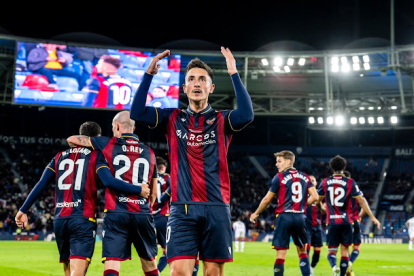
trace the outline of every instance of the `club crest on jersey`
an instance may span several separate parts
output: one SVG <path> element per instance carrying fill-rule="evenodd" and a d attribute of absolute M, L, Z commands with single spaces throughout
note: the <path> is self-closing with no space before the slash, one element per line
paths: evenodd
<path fill-rule="evenodd" d="M 210 119 L 209 119 L 205 122 L 209 125 L 213 124 L 216 119 L 217 118 L 212 118 Z"/>

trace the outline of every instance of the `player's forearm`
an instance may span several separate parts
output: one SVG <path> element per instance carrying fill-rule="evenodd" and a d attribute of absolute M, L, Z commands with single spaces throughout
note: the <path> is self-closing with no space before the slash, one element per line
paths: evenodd
<path fill-rule="evenodd" d="M 67 139 L 68 144 L 71 145 L 71 144 L 74 145 L 82 147 L 90 147 L 92 146 L 90 142 L 90 137 L 82 135 L 73 135 L 75 136 L 71 136 L 68 138 Z"/>
<path fill-rule="evenodd" d="M 253 121 L 254 117 L 252 102 L 247 90 L 243 84 L 240 78 L 239 74 L 232 74 L 231 77 L 233 84 L 237 101 L 237 109 L 233 110 L 230 115 L 230 120 L 232 127 L 236 130 L 240 130 L 248 124 Z"/>
<path fill-rule="evenodd" d="M 142 188 L 141 187 L 136 185 L 132 185 L 126 182 L 113 177 L 109 169 L 107 168 L 101 168 L 103 169 L 98 169 L 97 173 L 98 175 L 105 187 L 109 188 L 109 189 L 117 191 L 126 194 L 134 195 L 138 195 L 142 192 Z"/>
<path fill-rule="evenodd" d="M 55 175 L 55 172 L 48 168 L 46 168 L 43 173 L 39 181 L 34 187 L 28 196 L 24 203 L 20 209 L 20 211 L 26 214 L 29 209 L 38 198 L 48 185 L 49 181 L 53 179 Z"/>
<path fill-rule="evenodd" d="M 266 209 L 271 202 L 271 197 L 270 199 L 267 195 L 266 197 L 264 197 L 259 205 L 259 206 L 255 212 L 255 213 L 259 215 L 260 214 Z"/>
<path fill-rule="evenodd" d="M 368 214 L 371 219 L 375 218 L 365 198 L 364 198 L 360 196 L 361 197 L 357 197 L 357 201 L 360 206 L 365 212 L 367 214 Z"/>
<path fill-rule="evenodd" d="M 150 194 L 150 202 L 151 206 L 152 206 L 157 198 L 157 191 L 158 193 L 157 184 L 157 178 L 153 178 L 151 181 L 150 186 L 151 193 Z"/>
<path fill-rule="evenodd" d="M 157 114 L 155 108 L 151 107 L 146 107 L 145 105 L 148 92 L 153 76 L 147 73 L 145 73 L 143 77 L 142 81 L 135 95 L 131 106 L 130 115 L 131 119 L 149 125 L 147 126 L 152 126 L 156 125 L 157 121 Z"/>

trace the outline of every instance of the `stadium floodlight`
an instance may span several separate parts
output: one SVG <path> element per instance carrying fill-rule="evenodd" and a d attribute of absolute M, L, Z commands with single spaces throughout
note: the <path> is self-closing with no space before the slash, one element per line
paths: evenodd
<path fill-rule="evenodd" d="M 362 106 L 358 108 L 361 110 L 365 110 L 365 107 Z"/>
<path fill-rule="evenodd" d="M 304 58 L 300 58 L 298 62 L 299 65 L 301 66 L 305 65 L 306 59 Z"/>
<path fill-rule="evenodd" d="M 315 118 L 313 117 L 309 117 L 308 120 L 310 124 L 314 124 L 315 122 Z"/>
<path fill-rule="evenodd" d="M 397 116 L 391 116 L 390 118 L 390 122 L 393 124 L 397 124 L 398 123 L 398 119 Z"/>
<path fill-rule="evenodd" d="M 363 58 L 364 63 L 369 63 L 370 61 L 370 59 L 368 55 L 364 55 Z"/>
<path fill-rule="evenodd" d="M 363 117 L 359 117 L 359 123 L 361 124 L 365 124 L 365 118 Z"/>
<path fill-rule="evenodd" d="M 368 63 L 364 63 L 364 65 L 363 65 L 365 70 L 370 70 L 370 64 Z"/>
<path fill-rule="evenodd" d="M 331 70 L 333 71 L 331 72 L 338 72 L 339 70 L 339 65 L 337 64 L 332 64 Z"/>
<path fill-rule="evenodd" d="M 339 126 L 342 126 L 343 125 L 345 120 L 344 121 L 344 116 L 340 115 L 337 115 L 335 118 L 335 124 Z"/>
<path fill-rule="evenodd" d="M 321 111 L 323 110 L 323 107 L 318 107 L 318 110 Z"/>
<path fill-rule="evenodd" d="M 316 109 L 313 107 L 309 107 L 309 111 L 312 111 Z"/>
<path fill-rule="evenodd" d="M 291 71 L 289 66 L 285 65 L 287 66 L 284 66 L 284 69 L 286 73 L 289 73 Z"/>
<path fill-rule="evenodd" d="M 377 120 L 378 124 L 383 124 L 384 122 L 384 118 L 382 117 L 377 117 Z"/>
<path fill-rule="evenodd" d="M 343 63 L 345 64 L 342 64 L 341 68 L 342 72 L 349 72 L 350 70 L 350 65 L 347 63 Z"/>
<path fill-rule="evenodd" d="M 370 106 L 369 108 L 368 106 L 368 110 L 374 110 L 374 107 Z"/>
<path fill-rule="evenodd" d="M 341 63 L 344 64 L 348 64 L 348 60 L 346 56 L 342 56 L 341 59 Z"/>
<path fill-rule="evenodd" d="M 353 70 L 355 71 L 359 71 L 360 69 L 360 64 L 358 63 L 354 63 L 353 66 Z"/>
<path fill-rule="evenodd" d="M 381 110 L 381 106 L 378 106 L 377 109 L 380 110 Z"/>
<path fill-rule="evenodd" d="M 262 64 L 262 65 L 267 66 L 269 65 L 269 63 L 267 59 L 264 58 L 261 60 Z"/>
<path fill-rule="evenodd" d="M 357 118 L 355 117 L 351 117 L 350 122 L 352 125 L 358 124 L 357 123 Z"/>
<path fill-rule="evenodd" d="M 273 67 L 274 72 L 280 72 L 281 71 L 280 67 L 276 66 Z"/>
<path fill-rule="evenodd" d="M 294 59 L 292 58 L 288 58 L 287 63 L 287 65 L 292 66 L 294 63 Z"/>
<path fill-rule="evenodd" d="M 283 65 L 283 59 L 280 57 L 276 57 L 274 60 L 274 64 L 275 66 L 279 66 L 279 67 Z"/>
<path fill-rule="evenodd" d="M 326 121 L 328 125 L 332 125 L 334 122 L 334 121 L 333 117 L 329 116 L 330 117 L 327 117 Z"/>
<path fill-rule="evenodd" d="M 360 61 L 358 56 L 354 56 L 352 57 L 353 63 L 359 63 Z"/>
<path fill-rule="evenodd" d="M 339 64 L 339 58 L 337 57 L 332 57 L 331 60 L 331 64 Z"/>
<path fill-rule="evenodd" d="M 317 120 L 318 124 L 323 124 L 324 120 L 323 117 L 318 117 Z"/>
<path fill-rule="evenodd" d="M 399 107 L 395 106 L 391 106 L 392 111 L 393 110 L 395 110 Z"/>
<path fill-rule="evenodd" d="M 370 124 L 374 124 L 375 122 L 375 121 L 374 117 L 368 117 L 368 123 Z"/>

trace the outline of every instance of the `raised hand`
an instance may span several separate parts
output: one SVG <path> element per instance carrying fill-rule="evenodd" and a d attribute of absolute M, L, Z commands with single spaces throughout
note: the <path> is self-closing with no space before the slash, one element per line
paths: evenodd
<path fill-rule="evenodd" d="M 158 69 L 160 68 L 160 65 L 157 63 L 161 60 L 166 57 L 170 55 L 170 50 L 165 50 L 165 51 L 153 57 L 146 71 L 146 73 L 147 73 L 151 75 L 155 75 L 158 73 Z"/>
<path fill-rule="evenodd" d="M 221 47 L 221 51 L 226 60 L 226 62 L 228 70 L 229 75 L 233 75 L 233 74 L 237 73 L 236 62 L 234 57 L 233 56 L 233 55 L 229 49 L 230 48 L 227 48 Z"/>
<path fill-rule="evenodd" d="M 26 227 L 28 221 L 27 216 L 27 215 L 20 211 L 16 214 L 15 219 L 16 225 L 21 228 L 22 228 Z"/>

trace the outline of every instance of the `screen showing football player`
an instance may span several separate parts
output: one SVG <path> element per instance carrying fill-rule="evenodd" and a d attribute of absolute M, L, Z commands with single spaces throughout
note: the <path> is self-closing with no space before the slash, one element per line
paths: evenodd
<path fill-rule="evenodd" d="M 272 244 L 272 248 L 276 249 L 276 260 L 274 266 L 274 276 L 284 275 L 284 265 L 291 238 L 296 246 L 297 251 L 300 260 L 299 265 L 302 275 L 311 275 L 309 259 L 306 249 L 308 238 L 306 228 L 306 221 L 305 211 L 306 205 L 310 205 L 317 200 L 317 193 L 314 185 L 307 174 L 299 171 L 294 168 L 295 156 L 293 152 L 285 150 L 274 154 L 276 158 L 276 166 L 279 171 L 272 180 L 270 189 L 255 212 L 251 214 L 250 220 L 254 222 L 258 217 L 269 205 L 274 197 L 277 196 L 277 207 L 275 211 L 276 217 L 274 234 Z"/>
<path fill-rule="evenodd" d="M 118 75 L 117 70 L 123 65 L 119 58 L 108 55 L 103 55 L 101 57 L 96 65 L 97 75 L 89 79 L 86 86 L 83 91 L 88 93 L 85 96 L 84 105 L 85 107 L 104 108 L 125 109 L 129 109 L 131 105 L 132 89 L 132 85 L 130 81 Z"/>
<path fill-rule="evenodd" d="M 213 72 L 209 66 L 198 58 L 191 60 L 187 65 L 183 90 L 187 96 L 189 103 L 188 108 L 184 109 L 174 108 L 158 108 L 145 106 L 146 98 L 154 75 L 158 73 L 159 61 L 170 55 L 171 51 L 167 50 L 152 58 L 151 62 L 135 95 L 131 109 L 131 118 L 151 128 L 157 128 L 163 131 L 166 135 L 169 146 L 169 156 L 171 180 L 171 206 L 167 229 L 167 258 L 173 275 L 191 275 L 196 262 L 197 256 L 204 262 L 203 268 L 208 275 L 223 275 L 225 262 L 233 262 L 231 220 L 229 207 L 230 199 L 230 184 L 227 160 L 227 152 L 233 134 L 241 130 L 253 120 L 253 111 L 251 99 L 238 74 L 235 59 L 229 49 L 222 47 L 221 51 L 226 60 L 228 72 L 232 81 L 237 100 L 237 109 L 231 110 L 214 110 L 208 102 L 208 97 L 214 91 Z"/>
<path fill-rule="evenodd" d="M 105 233 L 102 240 L 102 262 L 104 262 L 104 275 L 113 276 L 119 273 L 122 261 L 131 259 L 131 244 L 133 244 L 140 258 L 142 269 L 146 275 L 159 275 L 155 259 L 158 254 L 154 219 L 151 213 L 151 208 L 157 196 L 157 181 L 158 175 L 155 156 L 153 150 L 140 141 L 137 135 L 133 134 L 135 127 L 135 122 L 130 119 L 129 111 L 121 111 L 114 116 L 112 124 L 113 137 L 100 137 L 72 136 L 67 139 L 69 144 L 76 145 L 89 146 L 102 152 L 109 165 L 103 170 L 132 187 L 137 187 L 149 185 L 150 191 L 149 199 L 136 195 L 128 195 L 113 189 L 107 189 L 105 195 L 105 214 L 103 225 Z"/>
<path fill-rule="evenodd" d="M 319 198 L 317 204 L 320 209 L 326 213 L 327 232 L 326 237 L 326 243 L 328 247 L 328 261 L 332 268 L 334 275 L 340 276 L 345 276 L 348 270 L 349 262 L 349 248 L 353 243 L 353 228 L 354 218 L 352 204 L 353 197 L 363 210 L 369 215 L 373 222 L 379 229 L 380 223 L 374 216 L 367 202 L 363 197 L 356 182 L 351 178 L 347 178 L 344 173 L 347 163 L 345 158 L 338 155 L 330 160 L 329 165 L 334 175 L 323 179 L 318 189 Z M 339 245 L 341 245 L 341 259 L 339 267 L 337 265 L 337 259 L 336 255 L 338 250 Z M 321 201 L 325 198 L 326 207 L 322 206 Z"/>

